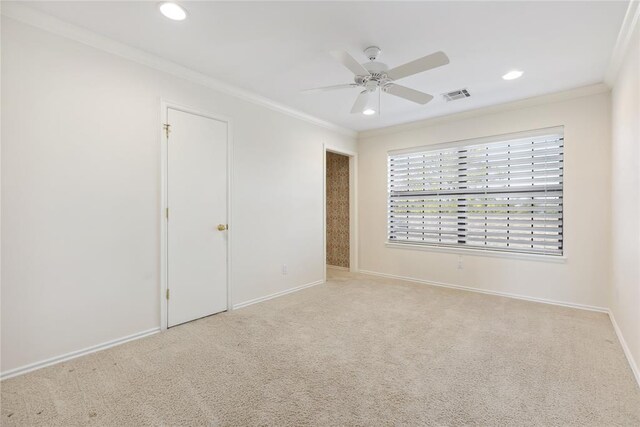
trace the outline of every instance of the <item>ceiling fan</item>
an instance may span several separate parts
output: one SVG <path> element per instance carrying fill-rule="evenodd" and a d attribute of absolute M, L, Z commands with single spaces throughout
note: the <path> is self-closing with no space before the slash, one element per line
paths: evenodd
<path fill-rule="evenodd" d="M 373 106 L 374 94 L 383 92 L 403 98 L 416 103 L 424 105 L 433 99 L 432 95 L 397 84 L 394 81 L 422 72 L 448 64 L 450 60 L 445 53 L 440 51 L 388 70 L 387 64 L 376 61 L 381 52 L 380 47 L 372 46 L 364 50 L 365 55 L 369 58 L 370 62 L 361 64 L 346 51 L 332 51 L 331 55 L 355 74 L 354 83 L 344 84 L 310 89 L 303 91 L 308 93 L 329 91 L 338 89 L 359 87 L 363 89 L 358 96 L 350 113 L 362 113 L 368 115 L 374 114 L 380 109 Z"/>

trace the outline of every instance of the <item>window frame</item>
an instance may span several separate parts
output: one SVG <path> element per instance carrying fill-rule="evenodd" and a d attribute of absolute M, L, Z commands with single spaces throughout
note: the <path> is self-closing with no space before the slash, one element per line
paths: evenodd
<path fill-rule="evenodd" d="M 386 155 L 387 169 L 387 192 L 385 202 L 387 208 L 391 198 L 389 161 L 391 156 L 428 151 L 434 151 L 457 147 L 503 142 L 525 138 L 533 138 L 553 134 L 561 134 L 563 139 L 562 182 L 562 254 L 535 253 L 518 250 L 514 250 L 490 247 L 467 246 L 463 244 L 440 244 L 432 242 L 421 243 L 413 241 L 403 242 L 402 240 L 390 239 L 389 229 L 390 225 L 390 216 L 386 215 L 385 247 L 396 249 L 414 250 L 465 255 L 520 259 L 538 261 L 566 263 L 568 251 L 566 218 L 567 214 L 567 208 L 565 190 L 567 182 L 566 163 L 567 141 L 563 125 L 549 127 L 504 134 L 437 143 L 387 151 Z"/>

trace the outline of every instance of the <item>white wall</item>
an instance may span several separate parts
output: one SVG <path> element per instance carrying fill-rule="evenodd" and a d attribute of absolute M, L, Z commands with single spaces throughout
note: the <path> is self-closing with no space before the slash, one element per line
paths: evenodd
<path fill-rule="evenodd" d="M 159 326 L 160 176 L 160 97 L 191 107 L 232 118 L 234 141 L 232 224 L 233 229 L 232 268 L 234 305 L 322 279 L 324 271 L 323 246 L 323 143 L 353 151 L 356 145 L 354 138 L 222 93 L 3 17 L 2 26 L 2 293 L 1 310 L 2 372 Z M 287 263 L 289 274 L 283 277 L 280 266 Z"/>
<path fill-rule="evenodd" d="M 640 361 L 640 24 L 637 24 L 617 77 L 612 93 L 612 193 L 611 197 L 612 211 L 612 281 L 611 310 L 628 348 L 632 365 L 635 365 L 635 374 L 640 384 L 640 373 L 637 365 Z"/>
<path fill-rule="evenodd" d="M 610 231 L 609 193 L 610 189 L 610 95 L 605 86 L 596 86 L 536 100 L 427 121 L 417 124 L 361 134 L 358 146 L 359 160 L 359 199 L 360 269 L 426 281 L 588 306 L 608 307 Z M 458 271 L 458 255 L 451 253 L 386 247 L 386 208 L 387 182 L 386 171 L 387 151 L 391 150 L 550 127 L 564 125 L 565 135 L 565 181 L 564 198 L 565 248 L 566 260 L 562 262 L 506 258 L 502 256 L 462 255 L 463 269 Z M 565 98 L 586 94 L 578 98 Z"/>

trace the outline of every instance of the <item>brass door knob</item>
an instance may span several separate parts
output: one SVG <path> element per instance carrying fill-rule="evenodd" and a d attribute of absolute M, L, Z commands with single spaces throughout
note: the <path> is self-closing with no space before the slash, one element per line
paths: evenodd
<path fill-rule="evenodd" d="M 224 224 L 220 224 L 217 226 L 217 230 L 220 231 L 224 231 L 228 229 L 228 225 Z"/>

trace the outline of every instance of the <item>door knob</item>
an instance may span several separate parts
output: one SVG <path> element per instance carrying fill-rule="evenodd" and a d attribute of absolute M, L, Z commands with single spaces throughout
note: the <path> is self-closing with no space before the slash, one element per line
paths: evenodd
<path fill-rule="evenodd" d="M 226 224 L 220 224 L 217 226 L 217 230 L 220 231 L 224 231 L 228 229 L 228 225 Z"/>

